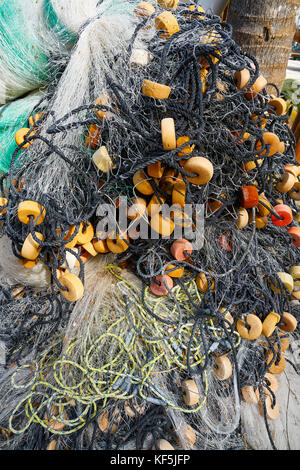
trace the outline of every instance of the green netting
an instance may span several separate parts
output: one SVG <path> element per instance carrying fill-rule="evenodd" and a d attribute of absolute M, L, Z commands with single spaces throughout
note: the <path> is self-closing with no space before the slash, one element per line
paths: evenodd
<path fill-rule="evenodd" d="M 45 23 L 50 27 L 52 31 L 54 31 L 61 41 L 67 44 L 71 45 L 75 43 L 77 39 L 77 35 L 67 29 L 66 25 L 62 22 L 57 13 L 53 5 L 51 0 L 44 0 L 44 13 Z"/>
<path fill-rule="evenodd" d="M 17 130 L 23 127 L 28 127 L 28 119 L 34 106 L 38 103 L 42 95 L 41 92 L 33 92 L 21 99 L 16 100 L 0 108 L 0 171 L 5 172 L 9 170 L 11 159 L 14 151 L 17 147 L 15 140 L 15 134 Z"/>
<path fill-rule="evenodd" d="M 105 0 L 101 3 L 101 5 L 99 1 L 100 11 L 105 11 L 105 13 L 114 14 L 118 13 L 121 14 L 128 14 L 132 13 L 138 3 L 140 3 L 140 0 L 136 1 L 137 0 L 128 1 L 125 5 L 123 0 Z"/>
<path fill-rule="evenodd" d="M 47 83 L 48 75 L 51 69 L 47 55 L 42 52 L 41 38 L 34 33 L 30 26 L 36 21 L 40 21 L 40 26 L 47 27 L 55 32 L 57 38 L 69 46 L 75 43 L 77 38 L 76 34 L 68 30 L 65 25 L 70 17 L 66 13 L 60 18 L 57 11 L 60 3 L 53 0 L 26 0 L 26 8 L 33 11 L 33 23 L 25 24 L 23 20 L 25 4 L 23 0 L 16 0 L 10 1 L 0 0 L 0 52 L 4 52 L 0 57 L 0 105 L 1 103 L 1 87 L 7 87 L 5 97 L 19 96 L 34 88 L 38 88 L 41 83 Z M 28 118 L 33 108 L 40 98 L 40 93 L 33 93 L 24 98 L 13 101 L 7 106 L 0 108 L 0 172 L 8 171 L 13 153 L 16 148 L 15 133 L 19 128 L 28 127 Z M 138 2 L 134 0 L 130 3 L 125 3 L 120 0 L 106 0 L 99 4 L 98 12 L 109 16 L 117 13 L 130 15 Z M 6 72 L 11 73 L 12 81 L 2 76 Z M 36 9 L 35 1 L 40 2 L 43 8 Z M 20 82 L 13 81 L 14 77 L 20 78 Z"/>
<path fill-rule="evenodd" d="M 68 31 L 60 21 L 51 4 L 51 0 L 0 0 L 0 105 L 8 101 L 24 94 L 29 91 L 37 88 L 42 84 L 46 84 L 49 78 L 49 56 L 59 52 L 60 46 L 58 39 L 64 46 L 68 46 L 76 41 L 76 35 Z"/>
<path fill-rule="evenodd" d="M 85 23 L 90 14 L 92 18 L 97 12 L 104 12 L 108 15 L 117 13 L 124 14 L 130 14 L 138 2 L 134 0 L 126 5 L 120 0 L 111 0 L 100 3 L 95 0 L 76 0 L 72 1 L 44 0 L 0 0 L 0 104 L 3 104 L 34 89 L 48 82 L 50 73 L 49 60 L 51 56 L 60 56 L 62 52 L 73 46 L 76 42 L 81 25 Z"/>
<path fill-rule="evenodd" d="M 40 41 L 33 27 L 33 22 L 38 20 L 37 8 L 33 4 L 33 0 L 27 0 L 26 5 L 20 0 L 0 0 L 0 60 L 1 64 L 0 73 L 0 81 L 2 90 L 3 98 L 0 97 L 0 103 L 3 103 L 10 99 L 23 94 L 28 90 L 36 88 L 37 84 L 41 83 L 47 79 L 47 57 L 42 49 Z M 28 10 L 24 11 L 25 8 L 31 10 L 32 8 L 32 16 L 30 21 L 24 20 L 28 14 Z"/>
<path fill-rule="evenodd" d="M 5 55 L 1 55 L 1 61 L 6 62 L 8 67 L 12 66 L 16 59 L 19 59 L 20 66 L 23 66 L 25 57 L 37 55 L 36 59 L 32 62 L 31 67 L 35 68 L 36 73 L 42 76 L 41 65 L 42 64 L 47 62 L 47 58 L 40 49 L 40 45 L 37 37 L 30 25 L 24 23 L 24 8 L 29 9 L 30 10 L 36 0 L 27 0 L 26 4 L 21 0 L 0 0 L 0 46 L 4 49 Z M 33 15 L 37 14 L 35 8 L 33 11 Z"/>

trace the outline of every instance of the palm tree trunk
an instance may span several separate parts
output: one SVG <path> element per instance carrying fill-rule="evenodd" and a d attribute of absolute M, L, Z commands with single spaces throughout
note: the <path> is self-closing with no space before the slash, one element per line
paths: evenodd
<path fill-rule="evenodd" d="M 285 78 L 288 60 L 291 50 L 293 37 L 296 29 L 295 18 L 295 7 L 299 4 L 299 0 L 231 0 L 231 4 L 227 21 L 233 25 L 233 38 L 241 47 L 244 51 L 249 53 L 256 57 L 260 65 L 261 72 L 270 83 L 275 83 L 281 91 L 281 87 Z"/>

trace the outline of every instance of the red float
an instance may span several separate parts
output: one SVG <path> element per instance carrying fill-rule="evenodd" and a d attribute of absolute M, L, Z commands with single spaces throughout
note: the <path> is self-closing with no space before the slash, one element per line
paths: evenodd
<path fill-rule="evenodd" d="M 274 207 L 274 211 L 277 212 L 278 215 L 284 219 L 281 219 L 278 218 L 272 214 L 271 215 L 271 220 L 273 224 L 280 227 L 289 225 L 292 222 L 293 218 L 292 211 L 290 207 L 284 204 L 279 204 Z"/>
<path fill-rule="evenodd" d="M 170 251 L 173 257 L 177 260 L 182 260 L 180 261 L 186 260 L 190 257 L 187 255 L 192 253 L 192 245 L 188 240 L 184 239 L 176 239 L 171 246 Z"/>
<path fill-rule="evenodd" d="M 160 275 L 156 276 L 155 280 L 153 280 L 151 286 L 150 284 L 150 289 L 153 294 L 159 296 L 168 295 L 169 292 L 168 289 L 171 290 L 173 287 L 173 281 L 171 277 L 169 275 L 165 274 L 163 278 L 162 275 Z M 156 283 L 159 282 L 160 284 Z M 156 280 L 157 282 L 154 281 Z M 167 286 L 168 288 L 165 287 Z"/>
<path fill-rule="evenodd" d="M 300 247 L 300 227 L 292 227 L 286 232 L 293 238 L 293 242 L 292 242 L 295 247 Z"/>
<path fill-rule="evenodd" d="M 242 207 L 247 208 L 245 209 L 254 207 L 258 205 L 259 196 L 257 188 L 254 186 L 243 186 L 241 192 L 241 203 Z"/>

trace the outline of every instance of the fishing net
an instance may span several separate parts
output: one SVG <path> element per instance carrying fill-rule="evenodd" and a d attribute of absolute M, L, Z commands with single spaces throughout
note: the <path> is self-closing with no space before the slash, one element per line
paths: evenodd
<path fill-rule="evenodd" d="M 1 255 L 0 338 L 6 344 L 5 370 L 0 378 L 2 443 L 3 448 L 32 449 L 241 449 L 249 446 L 244 429 L 248 407 L 256 410 L 264 426 L 270 447 L 276 448 L 269 425 L 283 412 L 277 399 L 278 377 L 286 370 L 298 370 L 288 345 L 297 342 L 297 320 L 299 316 L 299 166 L 295 160 L 295 139 L 289 127 L 279 90 L 260 75 L 257 61 L 233 42 L 231 26 L 197 5 L 160 0 L 157 4 L 126 2 L 98 2 L 95 12 L 81 27 L 78 40 L 67 58 L 62 54 L 48 87 L 30 113 L 28 125 L 16 133 L 17 148 L 12 152 L 9 171 L 0 178 L 2 233 L 0 244 Z"/>

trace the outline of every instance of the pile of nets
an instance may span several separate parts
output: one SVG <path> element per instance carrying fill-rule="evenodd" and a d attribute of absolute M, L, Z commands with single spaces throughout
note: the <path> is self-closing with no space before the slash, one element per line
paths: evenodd
<path fill-rule="evenodd" d="M 182 4 L 175 0 L 159 0 L 157 4 L 145 2 L 97 2 L 91 15 L 81 26 L 75 47 L 68 44 L 57 60 L 49 62 L 53 68 L 50 82 L 15 135 L 16 149 L 10 151 L 10 168 L 0 177 L 2 237 L 0 241 L 1 290 L 0 295 L 0 337 L 6 348 L 4 369 L 0 378 L 2 447 L 21 449 L 247 449 L 247 432 L 243 428 L 243 414 L 257 413 L 257 423 L 264 424 L 270 442 L 262 444 L 276 448 L 271 428 L 281 412 L 277 397 L 279 378 L 288 369 L 298 372 L 288 348 L 298 339 L 300 269 L 299 256 L 300 237 L 299 216 L 300 167 L 295 158 L 295 139 L 287 123 L 286 105 L 277 88 L 261 76 L 256 58 L 244 53 L 233 40 L 231 26 L 196 4 Z"/>

